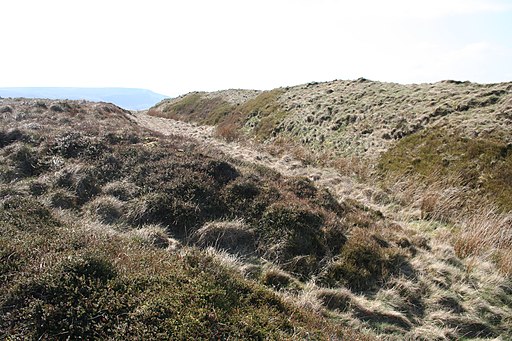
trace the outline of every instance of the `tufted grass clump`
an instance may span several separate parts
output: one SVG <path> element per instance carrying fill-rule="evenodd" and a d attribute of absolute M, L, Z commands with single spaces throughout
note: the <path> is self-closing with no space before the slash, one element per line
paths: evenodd
<path fill-rule="evenodd" d="M 121 219 L 124 213 L 124 203 L 115 197 L 109 196 L 103 195 L 105 196 L 100 196 L 89 202 L 83 207 L 84 211 L 93 217 L 106 224 L 114 224 L 120 222 Z"/>
<path fill-rule="evenodd" d="M 159 248 L 167 248 L 172 244 L 173 246 L 177 246 L 179 242 L 171 239 L 166 229 L 161 226 L 152 224 L 154 225 L 145 225 L 140 228 L 132 230 L 128 233 L 135 241 L 143 245 L 153 246 Z"/>
<path fill-rule="evenodd" d="M 133 183 L 126 181 L 114 181 L 108 183 L 101 189 L 102 193 L 112 196 L 122 201 L 127 201 L 137 196 L 140 189 Z"/>
<path fill-rule="evenodd" d="M 194 240 L 197 245 L 203 247 L 213 247 L 219 250 L 224 250 L 231 253 L 243 255 L 255 254 L 255 232 L 241 220 L 236 220 L 234 221 L 218 221 L 208 222 L 195 232 Z"/>

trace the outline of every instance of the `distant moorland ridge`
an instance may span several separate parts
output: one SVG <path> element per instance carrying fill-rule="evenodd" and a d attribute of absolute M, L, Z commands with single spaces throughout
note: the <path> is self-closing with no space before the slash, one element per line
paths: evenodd
<path fill-rule="evenodd" d="M 100 102 L 110 102 L 129 110 L 142 110 L 147 109 L 167 97 L 167 96 L 153 92 L 147 89 L 129 88 L 90 88 L 68 87 L 9 87 L 7 88 L 0 88 L 0 97 L 6 98 L 9 97 L 15 98 L 19 97 L 32 98 L 62 99 L 79 100 L 86 100 Z"/>

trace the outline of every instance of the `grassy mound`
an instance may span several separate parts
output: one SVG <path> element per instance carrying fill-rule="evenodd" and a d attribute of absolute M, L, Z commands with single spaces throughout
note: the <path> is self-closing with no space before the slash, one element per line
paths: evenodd
<path fill-rule="evenodd" d="M 181 120 L 189 122 L 195 122 L 212 125 L 218 124 L 222 119 L 233 111 L 234 107 L 228 102 L 219 97 L 207 98 L 203 97 L 200 93 L 192 93 L 185 96 L 178 101 L 164 106 L 161 112 L 153 109 L 149 111 L 149 115 L 155 115 L 163 117 Z"/>

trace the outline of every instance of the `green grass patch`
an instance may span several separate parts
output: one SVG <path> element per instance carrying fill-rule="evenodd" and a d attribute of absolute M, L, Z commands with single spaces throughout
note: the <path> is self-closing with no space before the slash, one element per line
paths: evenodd
<path fill-rule="evenodd" d="M 286 117 L 288 113 L 284 112 L 279 102 L 279 97 L 285 92 L 279 88 L 271 91 L 267 91 L 262 93 L 256 97 L 244 103 L 239 109 L 245 118 L 245 126 L 250 128 L 255 137 L 260 140 L 270 137 L 272 132 Z"/>
<path fill-rule="evenodd" d="M 154 111 L 150 111 L 149 114 L 190 122 L 197 122 L 201 124 L 216 125 L 227 115 L 231 114 L 234 107 L 228 102 L 218 97 L 207 98 L 198 93 L 193 93 L 188 95 L 187 95 L 177 102 L 170 104 L 164 106 L 161 114 L 158 114 Z"/>
<path fill-rule="evenodd" d="M 277 89 L 270 91 L 266 91 L 240 105 L 234 105 L 218 97 L 207 98 L 203 93 L 191 93 L 172 103 L 164 104 L 159 108 L 150 109 L 149 114 L 189 122 L 196 122 L 200 124 L 217 125 L 217 135 L 229 140 L 236 140 L 244 133 L 248 132 L 259 140 L 263 140 L 271 136 L 275 128 L 287 117 L 288 113 L 283 110 L 278 98 L 285 92 L 281 89 Z"/>
<path fill-rule="evenodd" d="M 279 101 L 279 97 L 285 92 L 279 88 L 274 90 L 263 92 L 256 97 L 245 102 L 223 118 L 219 123 L 217 127 L 217 135 L 230 140 L 234 140 L 240 137 L 241 134 L 246 133 L 254 137 L 258 140 L 262 141 L 272 136 L 272 132 L 277 128 L 280 123 L 287 117 L 288 113 L 283 110 Z"/>
<path fill-rule="evenodd" d="M 407 176 L 420 176 L 428 183 L 452 178 L 455 184 L 477 190 L 479 194 L 486 196 L 504 210 L 512 210 L 512 145 L 490 138 L 477 138 L 471 139 L 443 129 L 431 129 L 410 135 L 402 139 L 382 155 L 378 165 L 382 174 L 389 178 Z"/>

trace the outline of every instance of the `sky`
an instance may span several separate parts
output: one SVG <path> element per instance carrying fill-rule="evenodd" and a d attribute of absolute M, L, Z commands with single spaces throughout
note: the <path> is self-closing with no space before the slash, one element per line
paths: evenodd
<path fill-rule="evenodd" d="M 268 89 L 311 82 L 364 77 L 372 80 L 403 83 L 435 82 L 446 79 L 465 80 L 483 83 L 512 81 L 512 0 L 362 0 L 354 1 L 332 0 L 189 0 L 185 1 L 133 0 L 4 0 L 1 7 L 2 17 L 0 21 L 0 87 L 39 86 L 67 87 L 126 87 L 145 88 L 170 96 L 176 96 L 192 91 L 211 91 L 231 88 Z"/>

